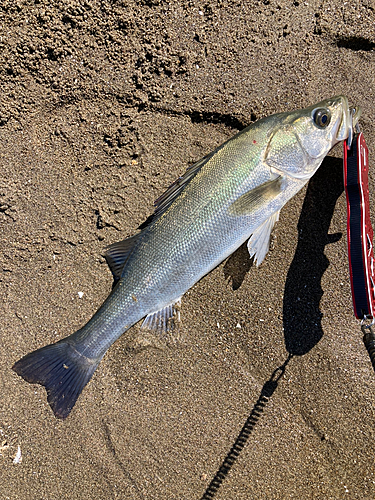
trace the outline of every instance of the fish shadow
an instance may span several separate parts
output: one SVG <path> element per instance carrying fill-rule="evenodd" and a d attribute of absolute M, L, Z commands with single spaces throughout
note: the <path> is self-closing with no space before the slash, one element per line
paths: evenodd
<path fill-rule="evenodd" d="M 323 294 L 321 279 L 329 264 L 329 259 L 324 255 L 325 246 L 341 239 L 342 233 L 328 234 L 329 228 L 337 200 L 344 190 L 342 160 L 327 156 L 320 168 L 309 182 L 298 225 L 298 241 L 296 251 L 287 275 L 284 294 L 283 309 L 283 318 L 285 345 L 289 354 L 285 362 L 274 370 L 270 377 L 264 384 L 257 400 L 243 427 L 200 500 L 212 500 L 215 496 L 245 446 L 285 373 L 286 368 L 292 358 L 308 353 L 319 341 L 323 335 L 321 324 L 320 300 Z M 224 268 L 226 277 L 232 280 L 233 289 L 238 289 L 252 265 L 252 261 L 249 257 L 245 242 L 227 262 Z"/>
<path fill-rule="evenodd" d="M 328 234 L 329 229 L 336 203 L 344 189 L 342 159 L 327 157 L 309 183 L 298 224 L 298 241 L 296 251 L 288 272 L 284 289 L 283 312 L 284 340 L 287 351 L 293 355 L 303 355 L 310 351 L 322 338 L 323 332 L 321 324 L 322 314 L 319 307 L 323 291 L 321 285 L 321 280 L 323 275 L 330 263 L 324 252 L 326 245 L 339 241 L 343 233 Z"/>
<path fill-rule="evenodd" d="M 231 282 L 233 291 L 239 289 L 243 282 L 247 274 L 253 265 L 254 258 L 250 258 L 249 252 L 247 246 L 247 240 L 229 257 L 224 266 L 223 270 L 225 279 Z"/>
<path fill-rule="evenodd" d="M 329 261 L 324 252 L 326 245 L 340 240 L 343 233 L 328 234 L 329 228 L 337 200 L 344 190 L 342 160 L 334 157 L 326 157 L 319 169 L 309 182 L 298 225 L 298 241 L 296 251 L 287 275 L 284 293 L 283 308 L 283 321 L 285 344 L 288 352 L 297 355 L 303 355 L 310 351 L 319 341 L 323 335 L 321 324 L 322 314 L 319 308 L 320 300 L 323 294 L 321 283 L 322 277 L 329 265 Z M 233 290 L 239 289 L 248 273 L 254 264 L 254 259 L 249 257 L 246 241 L 229 257 L 224 266 L 223 272 L 226 280 L 230 281 Z"/>

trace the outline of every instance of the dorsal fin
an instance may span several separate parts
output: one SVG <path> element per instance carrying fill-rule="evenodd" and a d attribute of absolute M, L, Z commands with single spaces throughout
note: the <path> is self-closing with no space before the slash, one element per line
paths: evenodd
<path fill-rule="evenodd" d="M 150 216 L 140 225 L 138 229 L 143 229 L 162 215 L 186 187 L 189 183 L 201 169 L 222 146 L 220 146 L 200 160 L 188 168 L 185 173 L 170 185 L 167 189 L 154 203 L 155 209 L 154 213 Z"/>
<path fill-rule="evenodd" d="M 187 169 L 184 175 L 180 177 L 168 187 L 168 188 L 154 203 L 155 209 L 154 213 L 145 220 L 138 228 L 142 230 L 146 228 L 152 222 L 161 216 L 195 176 L 200 170 L 209 160 L 223 145 L 221 145 L 213 151 Z M 122 241 L 114 243 L 107 248 L 104 255 L 113 275 L 115 285 L 120 278 L 124 266 L 130 254 L 139 238 L 143 233 L 141 232 Z"/>
<path fill-rule="evenodd" d="M 120 241 L 112 244 L 106 248 L 104 256 L 110 268 L 114 278 L 114 285 L 120 279 L 123 268 L 132 250 L 142 234 L 142 232 L 139 233 L 122 241 Z"/>

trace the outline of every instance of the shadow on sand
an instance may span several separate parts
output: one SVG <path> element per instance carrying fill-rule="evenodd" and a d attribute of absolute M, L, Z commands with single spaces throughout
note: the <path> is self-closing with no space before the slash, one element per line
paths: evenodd
<path fill-rule="evenodd" d="M 323 291 L 321 287 L 321 278 L 330 264 L 324 253 L 326 245 L 337 241 L 342 237 L 341 233 L 329 235 L 328 232 L 337 200 L 343 191 L 342 159 L 327 157 L 314 177 L 310 180 L 298 224 L 298 240 L 296 252 L 288 272 L 284 291 L 283 312 L 284 337 L 286 349 L 289 353 L 285 362 L 275 369 L 263 386 L 260 395 L 243 427 L 229 452 L 200 500 L 212 500 L 249 438 L 254 428 L 278 386 L 292 357 L 304 355 L 312 349 L 323 336 L 321 321 L 322 315 L 319 306 Z M 246 244 L 243 244 L 227 262 L 224 269 L 225 276 L 232 280 L 233 289 L 239 288 L 252 263 L 248 256 L 244 263 L 239 260 L 245 258 Z"/>
<path fill-rule="evenodd" d="M 328 234 L 331 221 L 337 200 L 344 189 L 342 159 L 327 157 L 320 168 L 311 180 L 308 187 L 298 224 L 298 241 L 295 254 L 287 275 L 284 293 L 283 310 L 283 318 L 285 345 L 288 352 L 295 355 L 303 355 L 310 351 L 319 341 L 323 335 L 321 324 L 322 314 L 319 307 L 323 291 L 321 287 L 321 279 L 329 265 L 329 261 L 324 252 L 326 245 L 337 241 L 342 237 L 342 233 Z"/>

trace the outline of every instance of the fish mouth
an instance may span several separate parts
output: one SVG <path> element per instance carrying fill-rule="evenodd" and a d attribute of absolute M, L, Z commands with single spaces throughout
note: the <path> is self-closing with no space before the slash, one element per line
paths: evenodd
<path fill-rule="evenodd" d="M 344 96 L 341 96 L 342 106 L 342 114 L 341 119 L 336 137 L 337 142 L 347 139 L 348 146 L 350 147 L 356 129 L 358 132 L 358 121 L 361 115 L 362 110 L 360 106 L 354 107 L 349 107 L 348 99 Z"/>

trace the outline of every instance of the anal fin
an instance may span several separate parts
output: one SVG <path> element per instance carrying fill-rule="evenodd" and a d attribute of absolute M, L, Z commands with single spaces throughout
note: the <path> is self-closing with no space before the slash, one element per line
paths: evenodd
<path fill-rule="evenodd" d="M 264 259 L 269 249 L 269 245 L 271 233 L 275 223 L 279 220 L 280 210 L 274 213 L 259 226 L 256 229 L 248 241 L 248 250 L 251 258 L 254 256 L 254 261 L 258 267 Z"/>
<path fill-rule="evenodd" d="M 165 307 L 146 316 L 140 328 L 150 330 L 159 334 L 174 333 L 179 328 L 180 318 L 181 298 L 180 296 L 177 300 L 169 304 Z"/>

